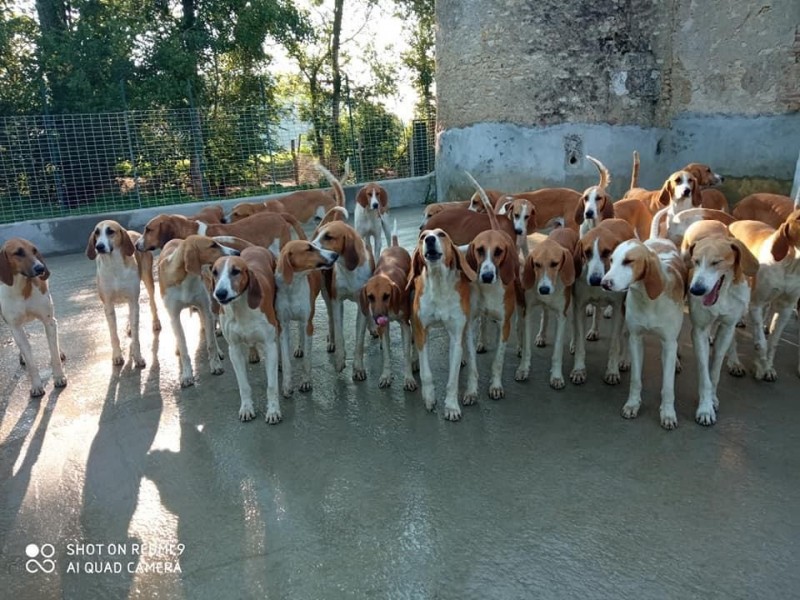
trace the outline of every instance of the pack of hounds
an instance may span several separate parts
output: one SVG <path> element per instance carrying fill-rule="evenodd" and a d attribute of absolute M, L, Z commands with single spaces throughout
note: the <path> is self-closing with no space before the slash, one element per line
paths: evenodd
<path fill-rule="evenodd" d="M 748 372 L 737 351 L 736 330 L 748 316 L 756 349 L 748 365 L 756 379 L 776 381 L 775 355 L 783 331 L 800 299 L 800 199 L 761 192 L 745 197 L 730 211 L 725 196 L 715 187 L 723 180 L 706 165 L 693 163 L 670 175 L 657 191 L 638 187 L 639 158 L 635 152 L 631 189 L 615 203 L 609 194 L 610 173 L 599 160 L 586 156 L 598 169 L 600 182 L 582 192 L 558 187 L 513 194 L 484 189 L 466 172 L 476 191 L 469 200 L 426 205 L 417 245 L 408 253 L 388 226 L 389 197 L 377 182 L 364 186 L 357 194 L 353 224 L 349 224 L 342 181 L 319 164 L 332 189 L 299 191 L 264 203 L 241 203 L 227 217 L 220 206 L 208 207 L 193 217 L 163 214 L 149 220 L 142 233 L 126 230 L 113 220 L 100 221 L 90 233 L 85 253 L 97 266 L 97 289 L 108 322 L 114 366 L 124 364 L 114 305 L 129 305 L 130 360 L 135 367 L 145 367 L 139 339 L 139 295 L 142 282 L 147 290 L 154 331 L 161 327 L 155 301 L 154 250 L 160 293 L 175 335 L 182 387 L 193 385 L 195 376 L 180 316 L 189 307 L 200 315 L 211 374 L 223 373 L 223 355 L 217 339 L 218 329 L 225 337 L 240 393 L 239 419 L 246 422 L 257 415 L 246 363 L 262 362 L 266 370 L 266 421 L 281 422 L 280 397 L 312 389 L 311 359 L 316 300 L 321 293 L 328 315 L 327 347 L 337 373 L 346 369 L 343 305 L 349 301 L 358 305 L 352 367 L 353 380 L 366 380 L 364 357 L 366 331 L 379 338 L 384 362 L 377 384 L 383 389 L 393 382 L 389 326 L 396 321 L 401 331 L 404 390 L 417 391 L 416 365 L 425 407 L 432 412 L 438 403 L 428 345 L 431 328 L 443 326 L 449 337 L 449 360 L 443 414 L 448 421 L 460 420 L 463 406 L 475 403 L 479 393 L 476 355 L 495 345 L 487 396 L 496 400 L 504 396 L 503 365 L 513 329 L 520 361 L 514 378 L 519 382 L 528 380 L 533 346 L 545 346 L 549 320 L 556 321 L 548 385 L 557 390 L 566 387 L 563 360 L 566 333 L 571 331 L 570 351 L 574 356 L 569 379 L 575 386 L 587 382 L 586 341 L 598 340 L 597 313 L 612 319 L 603 381 L 612 386 L 621 383 L 621 372 L 630 369 L 630 390 L 621 415 L 636 418 L 642 402 L 643 335 L 650 334 L 661 341 L 661 426 L 676 428 L 674 381 L 681 364 L 677 344 L 687 303 L 698 374 L 697 423 L 714 425 L 719 405 L 717 388 L 723 365 L 735 377 Z M 22 324 L 36 318 L 45 325 L 55 387 L 66 385 L 45 260 L 30 242 L 16 237 L 5 242 L 0 253 L 0 310 L 19 348 L 21 364 L 27 366 L 33 397 L 45 392 Z M 290 327 L 297 322 L 298 344 L 291 350 Z M 317 227 L 309 238 L 301 225 L 317 221 Z M 463 366 L 466 386 L 459 397 L 459 376 Z M 292 358 L 301 359 L 295 373 Z"/>

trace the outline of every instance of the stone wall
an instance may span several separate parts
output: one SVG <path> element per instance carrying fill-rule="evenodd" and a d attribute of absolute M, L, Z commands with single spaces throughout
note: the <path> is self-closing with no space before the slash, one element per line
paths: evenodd
<path fill-rule="evenodd" d="M 670 172 L 691 161 L 706 162 L 730 178 L 769 178 L 788 193 L 800 145 L 800 1 L 780 0 L 754 5 L 748 1 L 628 0 L 557 2 L 553 0 L 438 0 L 437 5 L 437 78 L 439 131 L 437 185 L 439 199 L 453 199 L 469 192 L 462 171 L 471 170 L 485 186 L 514 191 L 558 184 L 580 189 L 596 181 L 594 170 L 582 157 L 588 153 L 604 161 L 614 174 L 613 192 L 621 196 L 629 182 L 632 150 L 638 149 L 642 158 L 642 184 L 656 188 Z M 725 189 L 735 199 L 737 189 Z"/>

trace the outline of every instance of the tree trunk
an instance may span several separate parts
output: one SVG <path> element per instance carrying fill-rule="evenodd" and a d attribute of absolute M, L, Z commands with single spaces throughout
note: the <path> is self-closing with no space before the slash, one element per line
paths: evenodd
<path fill-rule="evenodd" d="M 339 60 L 340 43 L 344 0 L 334 0 L 334 15 L 331 50 L 332 84 L 332 122 L 331 126 L 333 145 L 333 150 L 330 168 L 338 171 L 341 161 L 343 142 L 341 135 L 339 120 L 340 114 L 341 88 L 342 79 Z"/>

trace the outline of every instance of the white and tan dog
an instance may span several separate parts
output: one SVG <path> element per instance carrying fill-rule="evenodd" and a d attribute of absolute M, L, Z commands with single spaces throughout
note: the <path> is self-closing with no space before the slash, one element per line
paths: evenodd
<path fill-rule="evenodd" d="M 462 417 L 458 396 L 459 374 L 463 349 L 462 344 L 466 346 L 468 379 L 463 401 L 465 405 L 473 404 L 477 398 L 477 362 L 474 341 L 471 329 L 472 295 L 472 284 L 477 276 L 445 231 L 438 229 L 422 231 L 412 257 L 412 266 L 407 287 L 414 292 L 411 318 L 414 341 L 419 354 L 422 395 L 427 410 L 433 411 L 436 404 L 436 393 L 430 364 L 428 345 L 430 329 L 435 326 L 443 326 L 449 335 L 449 370 L 444 407 L 444 418 L 455 422 Z"/>
<path fill-rule="evenodd" d="M 677 247 L 666 239 L 650 240 L 643 243 L 637 240 L 629 240 L 617 246 L 611 257 L 611 266 L 602 280 L 602 285 L 607 291 L 627 292 L 625 304 L 625 317 L 629 332 L 629 342 L 631 358 L 631 381 L 628 399 L 621 412 L 624 418 L 636 418 L 641 405 L 642 373 L 644 353 L 643 336 L 647 332 L 655 334 L 662 342 L 662 378 L 660 420 L 662 427 L 669 430 L 677 427 L 677 417 L 674 406 L 675 397 L 674 386 L 677 361 L 678 338 L 683 320 L 683 300 L 685 293 L 686 270 Z"/>
<path fill-rule="evenodd" d="M 730 237 L 726 227 L 718 221 L 703 221 L 691 225 L 687 231 L 687 237 L 690 242 L 683 253 L 689 265 L 689 310 L 692 327 L 692 337 L 698 368 L 698 385 L 699 401 L 695 419 L 699 424 L 708 426 L 715 423 L 719 404 L 717 389 L 722 366 L 733 339 L 737 322 L 744 316 L 750 301 L 750 288 L 747 277 L 755 277 L 759 267 L 758 262 L 742 242 Z M 715 337 L 713 363 L 711 359 L 710 337 L 715 323 L 719 325 Z"/>
<path fill-rule="evenodd" d="M 579 233 L 581 237 L 598 224 L 604 219 L 615 218 L 613 199 L 607 191 L 611 181 L 610 172 L 599 160 L 587 155 L 586 158 L 599 170 L 599 183 L 588 188 L 583 192 L 580 202 L 576 208 L 575 221 L 580 227 Z"/>
<path fill-rule="evenodd" d="M 527 379 L 531 360 L 532 332 L 534 325 L 533 310 L 537 305 L 552 313 L 556 319 L 556 332 L 551 363 L 549 383 L 553 389 L 559 390 L 564 388 L 565 382 L 562 369 L 564 340 L 569 313 L 572 309 L 572 287 L 575 281 L 575 259 L 579 239 L 577 231 L 567 228 L 557 228 L 543 241 L 537 245 L 525 260 L 522 280 L 525 302 L 525 314 L 522 358 L 515 377 L 518 382 Z"/>
<path fill-rule="evenodd" d="M 759 261 L 760 266 L 751 298 L 749 313 L 754 328 L 753 333 L 757 355 L 755 370 L 756 378 L 774 382 L 778 378 L 774 365 L 775 353 L 782 334 L 800 297 L 800 208 L 791 213 L 780 227 L 776 229 L 758 221 L 738 221 L 729 227 L 733 236 L 742 242 Z M 777 317 L 773 325 L 769 341 L 765 338 L 764 327 L 767 310 L 775 311 Z M 731 368 L 742 369 L 733 347 Z M 799 354 L 797 372 L 800 376 L 800 358 Z"/>
<path fill-rule="evenodd" d="M 389 207 L 388 193 L 383 187 L 376 183 L 372 182 L 363 187 L 356 196 L 354 214 L 354 228 L 362 238 L 372 247 L 375 263 L 380 258 L 382 245 L 381 234 L 385 235 L 387 246 L 391 245 L 391 236 L 386 220 Z"/>
<path fill-rule="evenodd" d="M 144 283 L 148 293 L 153 331 L 159 331 L 161 327 L 156 306 L 153 273 L 153 257 L 151 253 L 136 251 L 134 245 L 140 236 L 138 232 L 125 230 L 120 224 L 112 220 L 104 220 L 97 224 L 89 237 L 85 253 L 90 260 L 96 260 L 98 293 L 103 304 L 112 344 L 112 364 L 121 366 L 124 362 L 117 326 L 115 303 L 128 303 L 129 330 L 131 338 L 131 359 L 136 367 L 143 368 L 146 363 L 141 353 L 139 329 L 139 306 L 140 282 Z"/>
<path fill-rule="evenodd" d="M 331 269 L 339 254 L 315 246 L 308 241 L 294 240 L 287 243 L 281 250 L 275 271 L 275 308 L 278 320 L 281 326 L 280 343 L 283 394 L 288 397 L 292 392 L 292 369 L 289 349 L 290 345 L 290 323 L 298 322 L 298 346 L 294 353 L 294 357 L 303 358 L 303 367 L 299 390 L 305 392 L 312 390 L 311 375 L 311 355 L 314 327 L 313 323 L 316 301 L 322 286 L 322 277 L 319 269 Z"/>
<path fill-rule="evenodd" d="M 25 323 L 37 318 L 41 321 L 45 329 L 50 355 L 54 387 L 63 387 L 67 385 L 67 379 L 64 373 L 62 363 L 64 356 L 59 347 L 57 322 L 55 318 L 53 304 L 47 281 L 50 273 L 38 249 L 30 241 L 20 238 L 13 238 L 6 241 L 0 248 L 0 315 L 8 325 L 20 351 L 20 363 L 27 367 L 31 386 L 30 395 L 36 397 L 44 395 L 44 387 L 39 371 L 34 363 L 32 349 L 23 327 Z"/>
<path fill-rule="evenodd" d="M 228 341 L 230 358 L 235 373 L 240 394 L 239 419 L 247 422 L 255 417 L 252 393 L 247 374 L 248 349 L 254 348 L 263 356 L 266 372 L 266 391 L 267 399 L 266 422 L 277 425 L 282 419 L 278 387 L 278 322 L 274 304 L 275 293 L 274 268 L 274 257 L 270 251 L 258 246 L 243 249 L 240 256 L 218 258 L 211 269 L 214 280 L 214 297 L 221 304 L 220 322 L 224 337 Z"/>
<path fill-rule="evenodd" d="M 239 251 L 223 245 L 222 241 L 233 240 L 229 238 L 212 238 L 196 235 L 191 235 L 184 239 L 173 239 L 166 243 L 159 257 L 158 266 L 160 292 L 169 315 L 174 335 L 177 343 L 181 370 L 180 377 L 180 387 L 187 387 L 194 384 L 192 365 L 180 316 L 182 309 L 193 307 L 198 310 L 202 322 L 211 373 L 218 376 L 224 372 L 221 362 L 223 356 L 219 348 L 215 333 L 210 297 L 202 278 L 201 270 L 204 265 L 211 265 L 222 256 L 238 255 Z"/>

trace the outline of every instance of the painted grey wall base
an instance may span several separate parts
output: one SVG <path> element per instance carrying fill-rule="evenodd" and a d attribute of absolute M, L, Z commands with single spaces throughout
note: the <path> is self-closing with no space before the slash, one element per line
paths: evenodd
<path fill-rule="evenodd" d="M 243 201 L 255 202 L 278 198 L 284 194 L 232 199 L 219 202 L 203 202 L 125 211 L 42 220 L 27 221 L 19 223 L 0 225 L 0 243 L 12 237 L 21 237 L 32 241 L 45 256 L 84 252 L 88 237 L 97 222 L 103 219 L 112 219 L 118 221 L 125 228 L 141 231 L 150 219 L 159 214 L 175 214 L 192 215 L 204 207 L 215 204 L 221 204 L 226 212 L 230 212 L 233 206 Z M 433 174 L 420 177 L 390 180 L 380 182 L 389 194 L 390 206 L 397 208 L 406 206 L 421 205 L 433 199 L 435 184 L 435 178 Z M 362 186 L 345 186 L 346 204 L 352 215 L 356 193 Z"/>
<path fill-rule="evenodd" d="M 571 123 L 542 127 L 529 127 L 505 123 L 482 123 L 467 127 L 446 130 L 439 134 L 436 169 L 437 197 L 440 202 L 466 198 L 473 192 L 462 171 L 469 170 L 484 187 L 512 192 L 548 187 L 566 187 L 582 190 L 598 181 L 597 170 L 584 158 L 587 153 L 601 160 L 610 169 L 612 177 L 611 192 L 616 197 L 621 197 L 630 184 L 633 150 L 638 150 L 641 158 L 639 185 L 656 189 L 670 173 L 690 162 L 705 162 L 722 175 L 738 178 L 754 177 L 791 181 L 795 175 L 800 137 L 800 113 L 770 116 L 707 116 L 685 115 L 675 118 L 668 128 Z"/>

